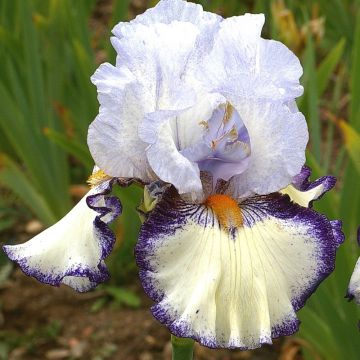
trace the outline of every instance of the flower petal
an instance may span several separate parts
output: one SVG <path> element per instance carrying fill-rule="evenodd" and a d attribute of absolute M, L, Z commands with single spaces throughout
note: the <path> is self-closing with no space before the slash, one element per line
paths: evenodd
<path fill-rule="evenodd" d="M 192 88 L 183 81 L 186 76 L 189 60 L 197 50 L 196 45 L 199 34 L 199 29 L 194 25 L 190 23 L 176 21 L 169 24 L 158 23 L 147 26 L 140 24 L 134 24 L 126 28 L 126 35 L 120 39 L 116 37 L 111 38 L 112 43 L 118 54 L 116 65 L 118 67 L 126 66 L 135 77 L 144 90 L 144 99 L 146 112 L 150 112 L 163 109 L 170 110 L 174 110 L 184 108 L 192 104 L 193 94 Z"/>
<path fill-rule="evenodd" d="M 356 263 L 355 268 L 351 277 L 346 296 L 349 300 L 350 301 L 354 299 L 357 304 L 360 305 L 360 258 L 359 258 Z M 360 246 L 360 228 L 359 226 L 357 234 L 358 243 Z"/>
<path fill-rule="evenodd" d="M 202 188 L 199 168 L 195 161 L 184 156 L 181 152 L 184 149 L 202 141 L 203 133 L 203 128 L 200 123 L 210 117 L 213 111 L 225 98 L 216 94 L 209 95 L 204 94 L 202 98 L 190 108 L 174 111 L 157 111 L 146 115 L 139 129 L 139 135 L 142 140 L 148 142 L 149 146 L 146 150 L 146 155 L 149 163 L 153 170 L 160 179 L 174 185 L 180 193 L 188 193 L 201 194 Z"/>
<path fill-rule="evenodd" d="M 193 338 L 205 346 L 250 349 L 258 347 L 264 343 L 271 343 L 273 338 L 294 333 L 299 325 L 295 312 L 303 306 L 306 300 L 334 267 L 336 244 L 330 222 L 324 216 L 290 202 L 288 197 L 278 194 L 250 198 L 240 204 L 244 225 L 228 230 L 222 224 L 221 219 L 212 208 L 187 203 L 180 199 L 173 189 L 163 197 L 142 227 L 136 249 L 136 257 L 144 290 L 156 303 L 152 308 L 153 315 L 177 336 Z"/>
<path fill-rule="evenodd" d="M 155 179 L 145 156 L 145 150 L 147 146 L 147 139 L 139 139 L 138 130 L 142 122 L 148 118 L 148 114 L 163 110 L 168 111 L 183 111 L 194 104 L 196 100 L 196 95 L 194 89 L 184 81 L 190 60 L 197 50 L 199 30 L 193 23 L 176 21 L 168 24 L 157 23 L 147 26 L 140 23 L 135 23 L 123 29 L 123 38 L 112 38 L 112 43 L 119 54 L 116 67 L 107 64 L 100 67 L 95 74 L 92 79 L 98 88 L 100 106 L 100 114 L 90 126 L 88 134 L 88 144 L 92 155 L 96 163 L 108 174 L 115 177 L 136 177 L 148 182 Z"/>
<path fill-rule="evenodd" d="M 220 23 L 220 29 L 215 35 L 213 50 L 203 59 L 203 71 L 198 71 L 198 79 L 215 91 L 224 95 L 233 94 L 240 98 L 253 99 L 263 99 L 289 101 L 302 94 L 303 89 L 299 82 L 299 78 L 302 74 L 302 67 L 297 57 L 282 43 L 275 41 L 262 39 L 260 36 L 265 17 L 261 14 L 257 15 L 246 14 L 242 16 L 229 18 Z"/>
<path fill-rule="evenodd" d="M 192 162 L 182 155 L 177 148 L 173 138 L 171 136 L 171 127 L 169 123 L 167 123 L 162 126 L 158 136 L 157 142 L 149 147 L 146 152 L 148 160 L 152 168 L 161 180 L 172 184 L 177 188 L 180 193 L 193 193 L 195 197 L 198 193 L 201 197 L 202 190 L 202 186 L 200 178 L 200 171 L 197 164 Z"/>
<path fill-rule="evenodd" d="M 108 271 L 103 260 L 108 256 L 114 245 L 115 237 L 107 224 L 115 219 L 121 212 L 121 205 L 118 199 L 107 195 L 111 190 L 113 181 L 106 181 L 90 191 L 68 214 L 57 223 L 25 243 L 12 246 L 4 246 L 4 250 L 10 259 L 17 262 L 26 275 L 31 276 L 44 283 L 57 286 L 63 283 L 70 286 L 80 292 L 88 291 L 108 279 L 109 275 Z"/>
<path fill-rule="evenodd" d="M 174 21 L 187 22 L 191 23 L 200 28 L 203 28 L 221 21 L 222 19 L 220 16 L 213 13 L 203 11 L 203 9 L 201 5 L 196 4 L 182 0 L 163 0 L 158 2 L 156 6 L 145 11 L 143 14 L 139 15 L 133 20 L 129 22 L 121 22 L 114 27 L 113 32 L 117 37 L 121 38 L 127 27 L 137 24 L 150 25 L 158 23 L 169 24 Z"/>
<path fill-rule="evenodd" d="M 239 112 L 249 134 L 251 148 L 251 152 L 247 169 L 241 174 L 233 177 L 231 181 L 230 188 L 231 197 L 242 198 L 254 194 L 268 194 L 284 188 L 291 183 L 294 177 L 299 174 L 305 161 L 305 150 L 308 139 L 308 132 L 306 122 L 304 117 L 300 112 L 292 113 L 286 105 L 278 103 L 250 102 L 241 102 L 234 105 Z"/>
<path fill-rule="evenodd" d="M 151 170 L 144 155 L 147 144 L 138 137 L 137 126 L 144 114 L 142 92 L 129 70 L 120 69 L 108 64 L 102 64 L 92 77 L 93 82 L 98 88 L 98 98 L 101 105 L 99 114 L 91 124 L 88 131 L 88 144 L 91 154 L 94 159 L 96 164 L 108 174 L 115 177 L 133 177 L 148 181 L 152 179 Z"/>
<path fill-rule="evenodd" d="M 286 194 L 290 196 L 291 200 L 297 203 L 302 206 L 307 207 L 312 207 L 313 201 L 320 199 L 323 195 L 334 187 L 336 183 L 336 178 L 333 176 L 324 176 L 312 182 L 309 181 L 311 171 L 308 167 L 304 166 L 299 174 L 293 179 L 293 183 L 289 185 L 284 189 L 280 191 L 282 194 Z"/>

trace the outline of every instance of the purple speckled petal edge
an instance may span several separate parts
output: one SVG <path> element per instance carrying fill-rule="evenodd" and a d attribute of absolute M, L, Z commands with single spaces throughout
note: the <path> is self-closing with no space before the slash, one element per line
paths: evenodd
<path fill-rule="evenodd" d="M 301 172 L 295 176 L 292 183 L 298 190 L 303 191 L 307 191 L 312 189 L 320 185 L 324 186 L 322 193 L 318 197 L 314 199 L 309 203 L 309 207 L 312 207 L 312 202 L 321 199 L 323 195 L 334 187 L 336 183 L 336 178 L 330 175 L 324 176 L 312 182 L 309 180 L 311 175 L 311 170 L 308 166 L 303 166 Z"/>
<path fill-rule="evenodd" d="M 117 179 L 114 178 L 97 186 L 96 188 L 97 194 L 89 195 L 86 200 L 88 206 L 99 214 L 94 221 L 94 226 L 98 235 L 101 239 L 102 251 L 102 256 L 101 260 L 104 260 L 111 252 L 115 242 L 115 236 L 108 225 L 110 223 L 122 213 L 122 206 L 120 200 L 114 196 L 105 196 L 111 192 L 114 183 L 119 183 Z"/>
<path fill-rule="evenodd" d="M 305 304 L 308 298 L 313 294 L 324 279 L 331 274 L 335 267 L 335 261 L 336 249 L 343 243 L 345 238 L 342 229 L 342 222 L 339 220 L 328 220 L 326 216 L 315 211 L 310 208 L 306 208 L 290 201 L 289 196 L 274 193 L 266 196 L 255 196 L 244 201 L 241 205 L 244 212 L 244 218 L 246 226 L 253 226 L 254 222 L 258 221 L 264 216 L 271 215 L 277 218 L 291 221 L 298 224 L 305 223 L 312 226 L 311 232 L 318 240 L 318 242 L 321 246 L 321 258 L 322 264 L 317 275 L 317 278 L 305 292 L 299 297 L 292 300 L 292 304 L 296 312 L 300 310 Z"/>
<path fill-rule="evenodd" d="M 140 270 L 140 278 L 145 291 L 151 299 L 157 303 L 151 309 L 155 318 L 167 327 L 175 336 L 191 338 L 210 348 L 220 347 L 215 338 L 206 338 L 195 336 L 189 324 L 180 322 L 168 310 L 159 304 L 165 296 L 150 277 L 148 273 L 155 270 L 148 259 L 154 254 L 154 238 L 150 239 L 156 231 L 161 239 L 161 233 L 167 234 L 175 232 L 177 228 L 181 228 L 186 221 L 189 211 L 195 208 L 179 198 L 171 188 L 163 197 L 142 227 L 140 233 L 138 242 L 135 250 L 136 260 Z M 303 207 L 291 202 L 287 195 L 271 194 L 270 195 L 251 198 L 241 203 L 241 207 L 244 212 L 245 221 L 244 226 L 252 226 L 259 219 L 270 215 L 284 220 L 288 219 L 296 223 L 303 223 L 310 224 L 311 232 L 319 241 L 321 252 L 321 265 L 315 281 L 297 298 L 292 299 L 292 306 L 296 312 L 305 305 L 306 301 L 324 279 L 334 270 L 336 249 L 344 240 L 344 236 L 341 230 L 341 221 L 330 221 L 324 216 L 308 208 Z M 291 335 L 298 330 L 300 322 L 296 317 L 290 317 L 281 324 L 273 327 L 271 333 L 272 338 Z M 271 343 L 271 339 L 265 337 L 264 339 L 259 339 L 259 345 Z M 169 227 L 167 220 L 172 217 L 176 218 L 176 225 Z M 230 344 L 227 348 L 239 348 Z M 244 351 L 248 348 L 240 348 Z"/>
<path fill-rule="evenodd" d="M 24 244 L 11 246 L 7 245 L 3 246 L 3 250 L 11 260 L 15 261 L 26 275 L 36 278 L 38 281 L 57 287 L 62 283 L 66 283 L 66 278 L 73 277 L 79 278 L 78 281 L 71 281 L 69 285 L 79 292 L 84 292 L 92 289 L 109 278 L 109 272 L 103 260 L 108 256 L 112 249 L 115 242 L 115 236 L 109 228 L 108 224 L 121 214 L 122 208 L 120 200 L 113 196 L 107 196 L 111 191 L 113 185 L 118 179 L 111 179 L 100 184 L 93 190 L 93 194 L 88 196 L 86 200 L 89 207 L 98 213 L 93 222 L 95 232 L 101 247 L 101 254 L 97 267 L 89 266 L 86 262 L 73 264 L 62 271 L 42 271 L 39 267 L 30 265 L 26 250 L 23 253 L 18 251 L 18 246 L 24 246 Z"/>

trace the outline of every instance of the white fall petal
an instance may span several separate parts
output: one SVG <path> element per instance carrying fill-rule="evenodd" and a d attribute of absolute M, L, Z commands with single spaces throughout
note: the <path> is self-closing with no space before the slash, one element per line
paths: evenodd
<path fill-rule="evenodd" d="M 264 343 L 271 343 L 273 338 L 294 333 L 298 328 L 299 322 L 295 314 L 320 283 L 334 269 L 335 251 L 343 240 L 339 224 L 330 222 L 326 218 L 310 209 L 303 208 L 289 201 L 289 197 L 278 194 L 248 198 L 238 205 L 226 195 L 214 195 L 215 203 L 199 205 L 184 202 L 175 193 L 167 192 L 142 227 L 136 250 L 136 256 L 144 289 L 156 303 L 152 308 L 153 315 L 177 336 L 194 338 L 205 346 L 250 349 L 258 347 Z"/>
<path fill-rule="evenodd" d="M 114 243 L 113 235 L 106 227 L 105 222 L 110 222 L 119 214 L 118 201 L 113 201 L 114 208 L 106 208 L 107 204 L 103 196 L 97 194 L 100 190 L 96 188 L 88 192 L 71 211 L 58 222 L 23 244 L 11 246 L 4 246 L 4 250 L 10 259 L 18 263 L 24 273 L 35 278 L 44 283 L 58 286 L 62 283 L 70 286 L 80 292 L 87 291 L 108 279 L 109 275 L 103 260 L 109 253 Z M 96 199 L 92 204 L 101 207 L 102 215 L 87 206 L 87 199 L 91 198 Z"/>

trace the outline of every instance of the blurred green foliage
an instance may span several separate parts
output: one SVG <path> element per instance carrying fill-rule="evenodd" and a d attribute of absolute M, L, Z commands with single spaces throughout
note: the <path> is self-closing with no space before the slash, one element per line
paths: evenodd
<path fill-rule="evenodd" d="M 46 341 L 54 341 L 59 336 L 62 329 L 62 325 L 59 321 L 55 320 L 50 322 L 35 329 L 30 329 L 25 333 L 20 334 L 16 332 L 0 330 L 0 360 L 7 360 L 10 358 L 11 350 L 17 347 L 22 347 L 26 348 L 27 352 L 31 353 L 43 343 Z"/>
<path fill-rule="evenodd" d="M 99 4 L 94 0 L 0 0 L 0 185 L 9 189 L 45 224 L 49 225 L 68 211 L 72 202 L 69 189 L 71 185 L 84 182 L 92 167 L 92 160 L 86 146 L 87 127 L 97 114 L 96 88 L 88 81 L 100 61 L 114 61 L 115 56 L 109 41 L 110 31 L 115 22 L 128 20 L 145 9 L 135 7 L 130 0 L 107 1 L 113 4 L 111 15 L 96 14 Z M 343 219 L 347 242 L 339 250 L 335 271 L 309 300 L 307 306 L 299 312 L 303 323 L 299 334 L 309 345 L 304 348 L 305 357 L 336 360 L 345 359 L 358 359 L 360 352 L 360 334 L 356 325 L 360 315 L 356 304 L 347 304 L 343 297 L 358 254 L 355 240 L 357 227 L 360 221 L 360 82 L 360 0 L 268 0 L 198 0 L 206 9 L 227 17 L 247 12 L 264 12 L 267 18 L 263 36 L 283 40 L 300 58 L 304 68 L 303 84 L 306 91 L 297 104 L 308 120 L 311 136 L 306 162 L 313 170 L 313 178 L 332 173 L 339 178 L 337 188 L 316 204 L 316 208 L 332 219 Z M 123 277 L 134 269 L 132 251 L 140 223 L 134 210 L 141 196 L 141 189 L 133 187 L 120 192 L 126 210 L 120 223 L 115 226 L 119 241 L 118 251 L 110 257 L 109 262 L 115 283 L 124 281 Z M 8 209 L 5 215 L 0 216 L 1 226 L 6 227 L 13 222 Z M 130 295 L 116 292 L 110 295 L 124 301 L 137 302 Z M 154 5 L 157 1 L 149 0 L 147 6 Z"/>

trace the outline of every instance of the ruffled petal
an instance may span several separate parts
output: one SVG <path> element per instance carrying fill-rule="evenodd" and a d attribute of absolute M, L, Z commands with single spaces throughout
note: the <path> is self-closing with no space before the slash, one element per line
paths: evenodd
<path fill-rule="evenodd" d="M 152 25 L 158 23 L 169 24 L 174 21 L 187 22 L 191 23 L 202 29 L 220 22 L 222 19 L 219 15 L 212 13 L 203 11 L 203 9 L 201 5 L 196 4 L 182 0 L 163 0 L 158 2 L 156 6 L 147 10 L 142 14 L 138 15 L 135 19 L 129 22 L 121 22 L 114 27 L 113 31 L 114 35 L 120 38 L 125 35 L 122 34 L 126 32 L 126 28 L 135 24 Z"/>
<path fill-rule="evenodd" d="M 115 177 L 133 177 L 148 181 L 152 179 L 151 170 L 144 155 L 147 144 L 142 141 L 138 136 L 138 125 L 144 114 L 144 104 L 143 99 L 144 93 L 129 70 L 123 68 L 119 69 L 109 64 L 102 64 L 92 77 L 92 81 L 98 87 L 98 98 L 101 105 L 99 114 L 91 124 L 88 131 L 88 145 L 92 156 L 97 164 L 108 174 Z"/>
<path fill-rule="evenodd" d="M 267 194 L 278 191 L 284 188 L 291 183 L 294 177 L 299 174 L 305 161 L 305 150 L 308 140 L 308 134 L 307 125 L 304 117 L 300 112 L 292 113 L 286 105 L 278 103 L 250 102 L 241 102 L 234 105 L 238 111 L 245 125 L 249 135 L 250 140 L 251 152 L 247 168 L 243 173 L 232 178 L 229 188 L 231 196 L 238 198 L 242 198 L 254 194 Z"/>
<path fill-rule="evenodd" d="M 335 252 L 338 244 L 334 239 L 332 224 L 323 216 L 310 209 L 301 207 L 289 201 L 289 197 L 279 194 L 249 198 L 239 205 L 227 196 L 219 202 L 206 200 L 205 205 L 185 203 L 172 188 L 165 194 L 142 227 L 135 253 L 143 286 L 147 293 L 156 303 L 152 308 L 152 314 L 176 336 L 192 338 L 209 347 L 253 349 L 265 343 L 271 343 L 273 338 L 294 333 L 300 325 L 295 312 L 300 309 L 322 280 L 334 270 Z"/>
<path fill-rule="evenodd" d="M 198 78 L 209 88 L 226 96 L 236 96 L 240 98 L 277 100 L 288 101 L 302 95 L 303 89 L 299 82 L 299 78 L 302 74 L 302 67 L 297 57 L 282 43 L 275 41 L 262 39 L 260 36 L 265 17 L 261 14 L 257 15 L 245 14 L 246 15 L 226 19 L 220 23 L 220 30 L 215 34 L 214 45 L 211 51 L 203 60 L 203 71 L 198 71 Z"/>
<path fill-rule="evenodd" d="M 162 125 L 157 142 L 149 147 L 146 152 L 148 160 L 152 168 L 159 178 L 164 181 L 174 185 L 180 193 L 193 193 L 194 197 L 201 196 L 202 190 L 202 186 L 200 178 L 200 171 L 197 164 L 190 161 L 180 153 L 171 135 L 171 128 L 169 123 Z"/>
<path fill-rule="evenodd" d="M 149 121 L 153 120 L 150 114 L 162 111 L 183 111 L 192 106 L 196 103 L 197 96 L 195 88 L 186 81 L 189 65 L 203 47 L 199 29 L 194 23 L 175 21 L 168 23 L 153 23 L 145 25 L 138 21 L 122 28 L 122 38 L 112 37 L 112 42 L 118 54 L 116 67 L 106 64 L 101 66 L 94 75 L 92 79 L 98 89 L 100 108 L 100 114 L 90 126 L 88 134 L 88 144 L 92 155 L 96 163 L 108 174 L 115 177 L 136 177 L 148 182 L 155 179 L 144 153 L 148 142 L 152 143 L 152 139 L 140 138 L 138 132 L 139 128 L 144 121 L 145 130 Z"/>
<path fill-rule="evenodd" d="M 157 176 L 162 180 L 172 184 L 177 188 L 180 193 L 193 193 L 195 197 L 201 196 L 202 188 L 200 177 L 200 171 L 197 162 L 182 153 L 182 150 L 202 142 L 203 134 L 203 128 L 200 122 L 209 118 L 214 110 L 220 103 L 224 101 L 223 97 L 215 94 L 211 95 L 204 94 L 202 98 L 191 107 L 176 111 L 158 111 L 147 114 L 139 128 L 139 135 L 141 139 L 149 144 L 146 150 L 146 156 L 151 167 Z"/>
<path fill-rule="evenodd" d="M 169 134 L 174 140 L 179 151 L 199 142 L 203 136 L 203 128 L 200 122 L 210 118 L 213 112 L 221 103 L 225 102 L 225 98 L 218 94 L 212 94 L 202 93 L 193 99 L 193 103 L 187 108 L 176 110 L 162 110 L 150 113 L 145 115 L 143 120 L 139 127 L 139 135 L 141 139 L 149 144 L 154 144 L 158 140 L 161 129 L 164 124 L 168 122 L 170 125 Z"/>
<path fill-rule="evenodd" d="M 311 171 L 308 167 L 304 166 L 301 171 L 293 180 L 292 184 L 288 185 L 286 188 L 280 191 L 281 193 L 289 195 L 292 201 L 293 201 L 304 207 L 311 207 L 313 202 L 314 201 L 320 199 L 323 195 L 334 187 L 336 183 L 336 178 L 333 176 L 324 176 L 312 182 L 309 181 Z"/>
<path fill-rule="evenodd" d="M 116 37 L 110 39 L 118 55 L 116 65 L 118 67 L 126 66 L 135 77 L 144 90 L 144 99 L 146 112 L 150 112 L 163 109 L 168 110 L 182 109 L 192 104 L 194 96 L 192 87 L 187 85 L 183 79 L 186 77 L 189 61 L 197 49 L 196 44 L 199 34 L 199 29 L 194 25 L 190 23 L 176 21 L 169 24 L 157 23 L 150 26 L 146 26 L 141 24 L 134 24 L 126 28 L 126 32 L 124 37 L 120 39 Z"/>
<path fill-rule="evenodd" d="M 57 223 L 25 243 L 12 246 L 7 245 L 2 248 L 10 259 L 18 263 L 24 273 L 35 278 L 43 283 L 58 286 L 62 283 L 71 287 L 80 292 L 85 292 L 95 287 L 100 283 L 106 281 L 109 276 L 104 260 L 109 254 L 115 242 L 115 237 L 107 224 L 114 220 L 121 212 L 121 205 L 118 199 L 109 195 L 114 179 L 104 182 L 91 190 L 80 201 L 68 214 Z"/>

